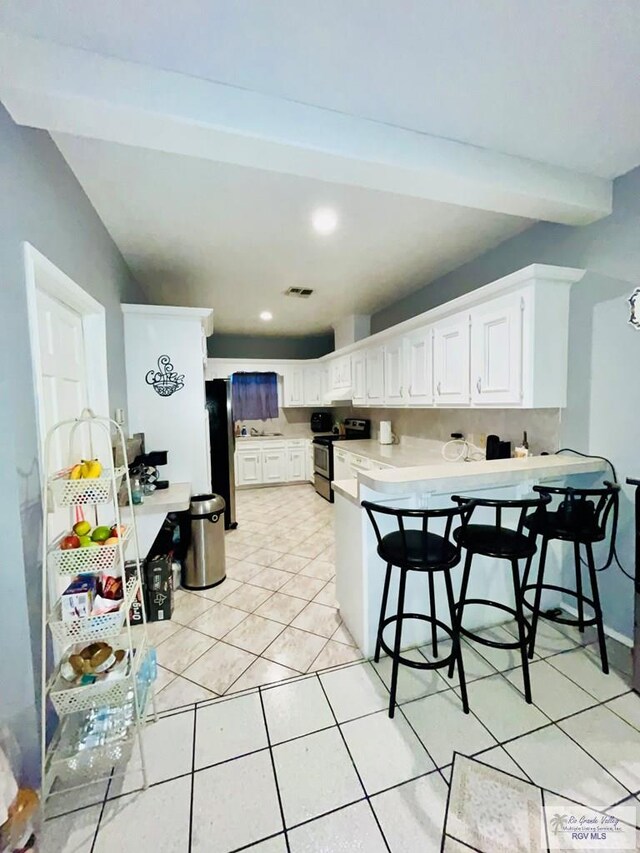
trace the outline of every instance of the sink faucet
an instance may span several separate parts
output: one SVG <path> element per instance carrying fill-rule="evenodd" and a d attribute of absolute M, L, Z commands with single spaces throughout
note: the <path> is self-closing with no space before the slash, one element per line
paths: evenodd
<path fill-rule="evenodd" d="M 251 427 L 250 430 L 250 435 L 254 437 L 256 436 L 260 436 L 261 434 L 255 427 Z"/>

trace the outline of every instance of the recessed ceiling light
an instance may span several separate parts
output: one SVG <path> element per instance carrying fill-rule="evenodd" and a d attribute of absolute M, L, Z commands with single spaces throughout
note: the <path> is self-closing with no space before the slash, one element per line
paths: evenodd
<path fill-rule="evenodd" d="M 328 235 L 334 232 L 338 223 L 338 216 L 336 211 L 331 208 L 318 208 L 313 213 L 311 219 L 314 230 L 321 235 Z"/>
<path fill-rule="evenodd" d="M 262 321 L 269 321 L 273 319 L 273 316 L 271 312 L 266 310 L 261 312 L 259 316 Z"/>

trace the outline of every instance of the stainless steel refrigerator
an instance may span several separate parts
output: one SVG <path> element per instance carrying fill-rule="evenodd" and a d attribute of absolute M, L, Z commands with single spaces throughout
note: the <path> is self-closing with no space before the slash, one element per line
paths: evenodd
<path fill-rule="evenodd" d="M 206 396 L 206 409 L 208 414 L 211 458 L 211 490 L 224 498 L 226 504 L 225 515 L 225 529 L 237 528 L 235 498 L 235 481 L 234 458 L 235 446 L 234 425 L 232 416 L 231 383 L 229 379 L 216 379 L 205 382 Z"/>

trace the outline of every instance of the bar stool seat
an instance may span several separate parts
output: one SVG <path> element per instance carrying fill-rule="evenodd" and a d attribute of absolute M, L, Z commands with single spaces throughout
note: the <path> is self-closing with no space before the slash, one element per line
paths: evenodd
<path fill-rule="evenodd" d="M 465 528 L 458 528 L 454 533 L 454 538 L 462 547 L 479 555 L 492 557 L 500 559 L 516 559 L 527 558 L 533 555 L 537 549 L 530 537 L 509 528 L 498 528 L 493 525 L 468 524 Z"/>
<path fill-rule="evenodd" d="M 557 539 L 570 542 L 577 541 L 584 544 L 603 541 L 606 533 L 598 527 L 597 521 L 591 512 L 585 513 L 584 517 L 571 519 L 564 511 L 549 511 L 544 515 L 538 517 L 535 513 L 525 521 L 525 527 L 536 535 L 544 536 L 548 539 Z"/>
<path fill-rule="evenodd" d="M 405 566 L 417 571 L 443 571 L 457 563 L 459 559 L 459 549 L 445 538 L 433 533 L 407 529 L 404 533 L 397 531 L 387 534 L 382 538 L 377 550 L 380 557 L 386 562 L 398 566 Z"/>

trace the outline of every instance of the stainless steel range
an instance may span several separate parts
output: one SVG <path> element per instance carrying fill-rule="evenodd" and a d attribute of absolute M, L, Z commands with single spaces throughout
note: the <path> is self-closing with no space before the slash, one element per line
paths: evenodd
<path fill-rule="evenodd" d="M 344 422 L 345 431 L 344 435 L 319 436 L 313 439 L 314 469 L 314 483 L 316 492 L 330 502 L 334 501 L 333 491 L 331 487 L 331 482 L 333 478 L 333 443 L 337 441 L 363 439 L 370 439 L 370 420 L 366 419 L 347 418 Z"/>

